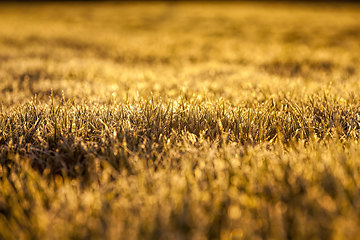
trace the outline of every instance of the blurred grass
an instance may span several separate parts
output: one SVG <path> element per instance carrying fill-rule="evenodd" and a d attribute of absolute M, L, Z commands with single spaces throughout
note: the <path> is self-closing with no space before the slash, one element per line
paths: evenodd
<path fill-rule="evenodd" d="M 360 233 L 359 131 L 360 127 L 359 77 L 360 49 L 360 10 L 358 5 L 287 3 L 172 3 L 66 3 L 4 4 L 0 5 L 0 226 L 0 239 L 357 239 Z"/>

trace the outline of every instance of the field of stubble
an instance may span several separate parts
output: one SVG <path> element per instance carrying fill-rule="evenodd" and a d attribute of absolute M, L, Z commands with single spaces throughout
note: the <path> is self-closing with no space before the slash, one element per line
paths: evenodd
<path fill-rule="evenodd" d="M 360 239 L 360 74 L 360 6 L 354 5 L 254 3 L 147 3 L 125 4 L 103 3 L 59 3 L 28 5 L 1 4 L 0 11 L 0 240 L 35 239 L 164 239 L 184 240 L 221 239 Z"/>

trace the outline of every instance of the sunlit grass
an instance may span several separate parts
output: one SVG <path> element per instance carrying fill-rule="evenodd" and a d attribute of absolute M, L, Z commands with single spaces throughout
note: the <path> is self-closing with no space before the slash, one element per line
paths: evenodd
<path fill-rule="evenodd" d="M 71 4 L 0 5 L 0 239 L 275 239 L 356 239 L 360 234 L 360 148 L 358 143 L 360 132 L 359 64 L 360 60 L 360 8 L 356 5 L 337 5 L 254 3 L 201 4 L 189 3 L 154 3 L 120 4 L 108 3 Z"/>

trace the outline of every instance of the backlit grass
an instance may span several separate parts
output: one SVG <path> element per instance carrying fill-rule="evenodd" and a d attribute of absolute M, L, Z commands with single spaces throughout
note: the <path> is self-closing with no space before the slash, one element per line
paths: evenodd
<path fill-rule="evenodd" d="M 360 134 L 360 69 L 360 8 L 356 5 L 261 3 L 117 3 L 39 3 L 35 4 L 4 4 L 0 6 L 0 239 L 263 239 L 357 239 L 360 234 L 360 148 L 358 142 Z"/>

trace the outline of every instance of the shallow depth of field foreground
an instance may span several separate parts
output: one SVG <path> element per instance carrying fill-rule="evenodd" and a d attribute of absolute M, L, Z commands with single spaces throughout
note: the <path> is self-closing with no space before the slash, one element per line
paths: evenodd
<path fill-rule="evenodd" d="M 125 239 L 195 240 L 216 239 L 360 239 L 360 74 L 360 5 L 260 3 L 144 3 L 130 4 L 100 3 L 2 4 L 0 8 L 0 240 L 35 239 Z"/>

